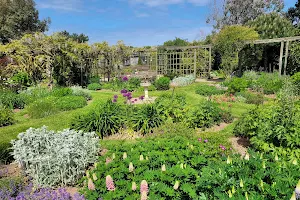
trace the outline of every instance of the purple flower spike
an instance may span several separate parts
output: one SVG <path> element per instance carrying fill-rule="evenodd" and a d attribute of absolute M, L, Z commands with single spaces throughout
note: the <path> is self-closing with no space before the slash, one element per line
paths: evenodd
<path fill-rule="evenodd" d="M 139 101 L 137 100 L 139 99 L 134 99 L 135 102 Z"/>
<path fill-rule="evenodd" d="M 140 96 L 139 98 L 140 100 L 144 100 L 144 96 Z"/>
<path fill-rule="evenodd" d="M 136 102 L 134 101 L 130 101 L 134 104 Z"/>
<path fill-rule="evenodd" d="M 203 141 L 206 143 L 209 141 L 206 139 Z"/>
<path fill-rule="evenodd" d="M 114 98 L 117 99 L 118 97 L 118 95 L 114 95 Z"/>
<path fill-rule="evenodd" d="M 115 103 L 117 102 L 117 99 L 113 99 L 112 102 Z"/>
<path fill-rule="evenodd" d="M 126 94 L 128 91 L 126 89 L 122 89 L 121 92 L 121 94 Z"/>

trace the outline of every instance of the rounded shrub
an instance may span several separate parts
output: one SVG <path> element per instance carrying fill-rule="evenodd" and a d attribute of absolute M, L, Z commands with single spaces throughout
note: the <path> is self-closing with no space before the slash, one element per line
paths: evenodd
<path fill-rule="evenodd" d="M 171 82 L 170 78 L 166 77 L 162 77 L 158 79 L 157 79 L 154 84 L 157 90 L 169 90 L 170 86 L 170 82 Z"/>
<path fill-rule="evenodd" d="M 57 97 L 48 97 L 40 99 L 39 99 L 28 105 L 27 110 L 28 113 L 31 118 L 41 118 L 49 116 L 54 114 L 58 112 L 59 110 L 55 105 L 57 101 Z"/>
<path fill-rule="evenodd" d="M 14 118 L 13 113 L 10 109 L 3 107 L 5 106 L 0 106 L 0 127 L 5 126 L 6 126 L 10 125 L 14 123 Z"/>
<path fill-rule="evenodd" d="M 237 92 L 245 91 L 248 86 L 248 81 L 246 81 L 246 80 L 242 78 L 235 77 L 231 79 L 228 83 L 228 92 L 231 94 L 235 94 Z"/>
<path fill-rule="evenodd" d="M 20 108 L 20 109 L 24 108 L 24 107 L 26 103 L 26 96 L 22 95 L 9 91 L 1 91 L 0 94 L 0 104 L 1 104 L 6 107 L 13 109 L 16 108 Z"/>
<path fill-rule="evenodd" d="M 100 90 L 101 89 L 101 85 L 98 83 L 93 83 L 89 84 L 87 88 L 90 90 L 95 90 L 93 91 Z"/>
<path fill-rule="evenodd" d="M 73 92 L 71 88 L 55 88 L 54 90 L 53 88 L 52 95 L 53 96 L 58 97 L 69 96 L 67 95 L 72 95 Z"/>
<path fill-rule="evenodd" d="M 56 100 L 56 104 L 55 104 L 58 109 L 61 110 L 65 111 L 69 110 L 78 109 L 76 108 L 81 108 L 87 105 L 86 99 L 84 97 L 80 96 L 63 96 L 65 97 L 61 97 L 57 99 Z"/>
<path fill-rule="evenodd" d="M 225 93 L 227 91 L 218 89 L 216 87 L 207 85 L 201 85 L 199 86 L 198 86 L 196 90 L 196 94 L 202 95 L 205 96 L 220 95 Z"/>

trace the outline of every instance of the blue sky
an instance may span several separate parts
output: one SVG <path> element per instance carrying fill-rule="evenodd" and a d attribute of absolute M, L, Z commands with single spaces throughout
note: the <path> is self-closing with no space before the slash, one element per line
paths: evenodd
<path fill-rule="evenodd" d="M 107 41 L 111 44 L 115 44 L 118 40 L 122 40 L 128 45 L 136 46 L 155 45 L 161 44 L 165 41 L 179 37 L 190 41 L 202 39 L 211 32 L 212 28 L 210 25 L 206 24 L 206 20 L 210 13 L 212 0 L 36 0 L 37 6 L 41 18 L 51 17 L 52 22 L 48 34 L 52 34 L 54 32 L 66 30 L 71 33 L 83 33 L 89 36 L 90 43 Z M 297 0 L 284 0 L 286 7 L 293 6 Z"/>

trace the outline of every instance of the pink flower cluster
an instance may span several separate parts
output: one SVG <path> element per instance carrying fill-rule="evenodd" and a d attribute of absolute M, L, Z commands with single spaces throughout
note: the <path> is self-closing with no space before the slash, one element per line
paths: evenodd
<path fill-rule="evenodd" d="M 114 183 L 112 178 L 109 174 L 107 177 L 106 175 L 106 187 L 108 191 L 114 191 L 115 189 Z"/>
<path fill-rule="evenodd" d="M 198 138 L 198 141 L 201 142 L 202 142 L 202 138 Z M 206 139 L 205 138 L 204 143 L 207 143 L 208 141 L 208 139 Z"/>
<path fill-rule="evenodd" d="M 226 149 L 226 147 L 220 144 L 219 148 L 220 147 L 224 152 Z"/>

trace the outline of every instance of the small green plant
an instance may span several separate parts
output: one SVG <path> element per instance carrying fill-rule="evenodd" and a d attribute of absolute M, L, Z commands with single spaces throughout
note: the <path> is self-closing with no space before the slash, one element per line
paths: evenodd
<path fill-rule="evenodd" d="M 123 121 L 124 111 L 120 105 L 112 102 L 113 101 L 109 100 L 108 101 L 89 113 L 81 115 L 75 117 L 71 124 L 71 128 L 78 130 L 82 130 L 86 132 L 91 132 L 95 131 L 101 138 L 117 133 L 122 126 L 124 122 Z"/>
<path fill-rule="evenodd" d="M 244 79 L 243 78 L 233 77 L 235 78 L 231 78 L 230 81 L 229 80 L 227 87 L 228 85 L 228 93 L 233 94 L 235 94 L 237 92 L 241 92 L 245 91 L 248 86 L 248 82 Z"/>
<path fill-rule="evenodd" d="M 257 81 L 257 86 L 255 86 L 259 89 L 263 89 L 264 94 L 274 94 L 278 92 L 283 86 L 285 77 L 279 77 L 277 73 L 261 73 L 261 74 Z"/>
<path fill-rule="evenodd" d="M 170 86 L 170 82 L 171 82 L 170 78 L 166 77 L 162 77 L 158 79 L 154 82 L 154 84 L 157 90 L 169 90 Z"/>
<path fill-rule="evenodd" d="M 72 95 L 73 92 L 71 88 L 54 88 L 52 91 L 51 95 L 56 97 L 60 97 Z"/>
<path fill-rule="evenodd" d="M 87 88 L 90 90 L 95 90 L 93 91 L 100 90 L 101 90 L 101 85 L 98 83 L 93 83 L 89 84 Z"/>
<path fill-rule="evenodd" d="M 81 96 L 85 97 L 86 100 L 91 100 L 92 98 L 90 91 L 87 89 L 83 89 L 82 87 L 78 86 L 73 86 L 71 87 L 72 91 L 72 95 L 77 96 Z"/>
<path fill-rule="evenodd" d="M 56 105 L 57 99 L 57 97 L 52 97 L 50 96 L 45 98 L 39 99 L 30 104 L 26 107 L 28 113 L 31 118 L 41 118 L 49 116 L 57 113 L 59 110 Z"/>
<path fill-rule="evenodd" d="M 196 106 L 190 109 L 187 113 L 185 119 L 185 123 L 186 123 L 188 127 L 195 128 L 208 128 L 216 124 L 218 124 L 223 121 L 222 120 L 222 109 L 218 108 L 217 104 L 210 101 L 207 101 L 202 104 Z"/>
<path fill-rule="evenodd" d="M 17 108 L 21 109 L 24 108 L 25 104 L 26 104 L 27 98 L 23 95 L 18 94 L 10 91 L 0 91 L 0 104 L 8 108 L 15 109 L 13 108 Z"/>
<path fill-rule="evenodd" d="M 220 95 L 225 93 L 227 91 L 218 89 L 216 87 L 207 85 L 201 85 L 199 86 L 198 86 L 196 90 L 196 94 L 202 95 L 205 96 Z"/>
<path fill-rule="evenodd" d="M 20 133 L 17 140 L 12 141 L 14 158 L 25 170 L 33 179 L 34 184 L 37 186 L 51 187 L 73 185 L 81 178 L 89 164 L 93 164 L 97 159 L 97 154 L 99 150 L 99 139 L 95 133 L 84 133 L 80 131 L 79 132 L 72 130 L 64 130 L 60 132 L 49 131 L 45 126 L 39 129 L 30 128 L 24 133 Z"/>
<path fill-rule="evenodd" d="M 89 79 L 89 83 L 100 83 L 100 79 L 99 76 L 94 76 Z"/>
<path fill-rule="evenodd" d="M 158 127 L 163 123 L 163 119 L 159 111 L 156 106 L 149 104 L 151 105 L 145 105 L 137 109 L 137 110 L 133 115 L 131 118 L 131 120 L 133 127 L 134 130 L 137 131 L 141 132 L 142 134 L 146 134 L 151 132 L 153 129 L 154 128 Z"/>
<path fill-rule="evenodd" d="M 80 96 L 63 96 L 65 97 L 61 97 L 55 100 L 55 105 L 59 110 L 66 111 L 75 109 L 80 108 L 81 108 L 87 105 L 86 99 L 84 97 Z"/>
<path fill-rule="evenodd" d="M 0 105 L 0 127 L 5 126 L 7 126 L 13 124 L 15 122 L 14 118 L 13 113 L 10 109 L 6 108 L 5 107 Z"/>
<path fill-rule="evenodd" d="M 245 91 L 243 92 L 236 93 L 237 98 L 238 97 L 240 96 L 246 99 L 245 102 L 246 103 L 251 104 L 260 105 L 264 103 L 264 95 L 261 93 L 256 94 Z"/>

